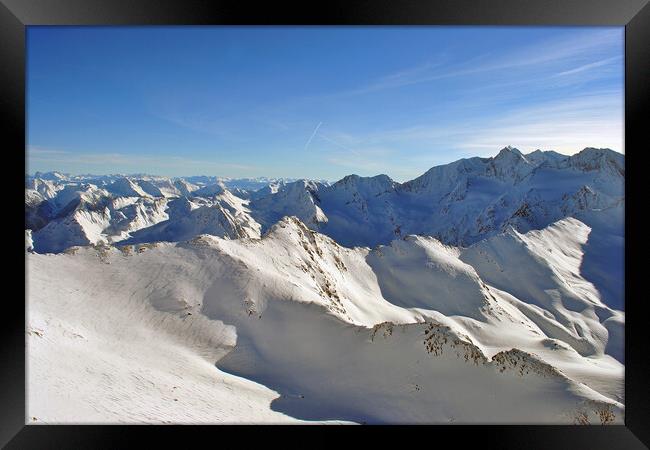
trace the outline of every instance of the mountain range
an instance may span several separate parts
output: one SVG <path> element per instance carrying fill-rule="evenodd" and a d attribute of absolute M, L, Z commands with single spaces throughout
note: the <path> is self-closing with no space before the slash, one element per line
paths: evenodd
<path fill-rule="evenodd" d="M 322 421 L 374 423 L 622 423 L 624 412 L 624 156 L 609 149 L 587 148 L 571 156 L 542 150 L 526 154 L 507 146 L 491 158 L 469 158 L 433 168 L 414 179 L 400 184 L 384 174 L 366 178 L 351 174 L 338 181 L 196 177 L 172 178 L 146 175 L 74 176 L 51 171 L 26 177 L 25 206 L 29 325 L 29 416 L 45 422 L 247 422 Z"/>

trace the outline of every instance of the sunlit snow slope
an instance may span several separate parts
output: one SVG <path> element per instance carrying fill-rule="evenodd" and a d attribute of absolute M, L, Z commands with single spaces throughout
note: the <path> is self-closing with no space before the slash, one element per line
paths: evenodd
<path fill-rule="evenodd" d="M 502 234 L 467 249 L 445 246 L 433 238 L 411 236 L 374 249 L 341 247 L 330 238 L 310 230 L 298 218 L 283 218 L 261 239 L 226 240 L 205 234 L 187 242 L 73 248 L 59 255 L 27 255 L 28 323 L 28 419 L 37 422 L 203 422 L 267 422 L 335 420 L 368 423 L 623 423 L 623 365 L 619 362 L 624 315 L 602 304 L 593 286 L 576 271 L 589 227 L 575 219 L 566 219 L 537 232 Z M 509 276 L 509 264 L 530 270 Z"/>

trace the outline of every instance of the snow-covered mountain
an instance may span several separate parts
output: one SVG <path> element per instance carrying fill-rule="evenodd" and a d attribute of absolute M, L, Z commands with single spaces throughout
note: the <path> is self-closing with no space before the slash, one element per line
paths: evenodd
<path fill-rule="evenodd" d="M 491 158 L 470 158 L 434 168 L 404 184 L 383 175 L 372 177 L 347 176 L 335 183 L 307 180 L 251 180 L 235 185 L 232 180 L 214 177 L 165 178 L 148 175 L 76 176 L 51 172 L 25 180 L 29 363 L 28 416 L 39 422 L 122 422 L 177 423 L 331 421 L 366 423 L 622 423 L 624 412 L 623 373 L 623 336 L 624 156 L 610 150 L 589 148 L 571 157 L 540 150 L 527 154 L 508 146 Z"/>
<path fill-rule="evenodd" d="M 433 238 L 411 236 L 374 249 L 341 247 L 332 239 L 311 230 L 297 218 L 283 218 L 261 239 L 225 240 L 204 234 L 187 242 L 76 248 L 59 255 L 28 254 L 29 329 L 28 350 L 30 357 L 28 415 L 40 421 L 123 422 L 244 422 L 304 420 L 336 420 L 376 423 L 621 423 L 623 416 L 623 366 L 619 361 L 624 315 L 599 302 L 594 286 L 575 273 L 588 227 L 571 218 L 540 231 L 496 237 L 484 245 L 464 250 L 443 245 Z M 534 258 L 552 243 L 552 261 L 543 263 Z M 521 271 L 509 274 L 509 253 Z M 555 271 L 553 276 L 537 279 L 544 270 Z M 535 269 L 528 273 L 521 269 L 524 263 Z"/>
<path fill-rule="evenodd" d="M 221 194 L 225 192 L 226 188 L 225 183 L 218 181 L 214 183 L 206 185 L 192 192 L 193 196 L 204 197 L 212 197 Z"/>
<path fill-rule="evenodd" d="M 520 231 L 541 228 L 564 217 L 597 209 L 605 209 L 618 206 L 624 197 L 624 156 L 606 149 L 586 149 L 576 155 L 560 159 L 555 152 L 533 153 L 530 160 L 517 149 L 505 147 L 494 158 L 477 158 L 463 159 L 447 165 L 434 167 L 418 178 L 400 185 L 386 176 L 367 178 L 351 176 L 319 191 L 320 207 L 328 219 L 319 229 L 345 245 L 360 245 L 373 246 L 407 234 L 431 235 L 448 244 L 465 246 L 504 231 L 511 225 Z"/>
<path fill-rule="evenodd" d="M 292 183 L 270 186 L 268 195 L 254 197 L 250 203 L 253 216 L 266 230 L 282 218 L 286 216 L 296 216 L 310 226 L 317 227 L 322 222 L 326 222 L 327 218 L 318 205 L 320 201 L 318 191 L 324 186 L 320 183 L 306 180 L 300 180 Z"/>
<path fill-rule="evenodd" d="M 148 228 L 144 227 L 131 234 L 130 238 L 124 241 L 124 244 L 165 241 L 177 241 L 188 240 L 202 234 L 208 234 L 232 239 L 245 238 L 260 238 L 260 225 L 250 216 L 246 201 L 235 196 L 228 191 L 222 189 L 221 193 L 213 196 L 210 200 L 198 198 L 191 200 L 186 197 L 175 199 L 169 202 L 167 220 L 161 221 Z"/>
<path fill-rule="evenodd" d="M 49 175 L 47 180 L 36 178 L 28 179 L 25 197 L 26 229 L 33 231 L 34 249 L 38 252 L 60 252 L 71 246 L 119 242 L 131 238 L 136 231 L 149 228 L 165 220 L 164 225 L 148 232 L 148 239 L 157 238 L 175 241 L 193 237 L 203 232 L 233 238 L 259 235 L 259 225 L 246 214 L 245 201 L 233 195 L 217 184 L 200 187 L 181 179 L 146 176 L 140 178 L 122 176 L 103 179 L 95 185 L 87 180 L 98 181 L 93 177 L 80 177 L 64 176 L 59 182 L 49 181 Z M 174 210 L 183 211 L 182 203 L 204 208 L 187 217 L 175 216 L 171 219 L 181 221 L 172 227 L 168 222 Z M 168 231 L 161 234 L 163 227 Z"/>
<path fill-rule="evenodd" d="M 234 215 L 221 213 L 216 207 L 193 213 L 174 226 L 168 223 L 141 235 L 158 240 L 179 241 L 204 232 L 231 238 L 256 235 L 258 227 L 263 233 L 284 216 L 296 216 L 310 227 L 328 235 L 345 246 L 375 246 L 409 234 L 433 236 L 448 245 L 466 246 L 513 228 L 520 232 L 541 228 L 566 217 L 576 217 L 591 227 L 592 236 L 585 257 L 584 270 L 589 273 L 608 304 L 622 309 L 623 276 L 624 156 L 608 149 L 587 148 L 570 157 L 551 151 L 535 151 L 526 155 L 512 147 L 504 147 L 494 158 L 470 158 L 434 167 L 416 179 L 400 184 L 383 175 L 372 177 L 347 176 L 334 184 L 305 180 L 243 179 L 237 180 L 214 177 L 192 177 L 177 179 L 144 175 L 138 177 L 108 176 L 104 178 L 66 175 L 54 172 L 28 180 L 26 191 L 26 229 L 33 230 L 34 250 L 56 252 L 75 244 L 125 241 L 133 232 L 154 225 L 166 218 L 157 208 L 174 202 L 152 202 L 153 199 L 182 197 L 207 200 L 192 203 L 208 207 L 214 197 L 226 193 L 244 201 L 239 206 L 229 203 L 238 212 Z M 106 195 L 115 198 L 140 198 L 139 203 L 157 205 L 143 207 L 135 224 L 126 226 L 122 215 L 99 214 Z M 256 191 L 245 190 L 228 184 L 241 186 L 264 185 Z M 81 192 L 86 200 L 79 205 Z M 38 231 L 53 222 L 45 232 Z"/>

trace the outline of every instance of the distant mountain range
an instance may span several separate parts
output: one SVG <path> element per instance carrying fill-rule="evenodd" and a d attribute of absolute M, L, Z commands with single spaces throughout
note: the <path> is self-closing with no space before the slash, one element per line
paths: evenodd
<path fill-rule="evenodd" d="M 204 176 L 173 179 L 153 176 L 72 176 L 57 172 L 37 173 L 26 181 L 26 223 L 36 252 L 60 252 L 73 245 L 166 241 L 175 242 L 205 234 L 234 239 L 243 237 L 258 238 L 282 217 L 295 216 L 311 228 L 328 235 L 344 246 L 376 246 L 412 234 L 431 236 L 448 245 L 467 246 L 512 228 L 520 232 L 542 228 L 565 217 L 575 217 L 591 227 L 593 235 L 584 264 L 609 301 L 622 308 L 622 259 L 625 156 L 608 149 L 587 148 L 570 157 L 551 151 L 536 151 L 525 155 L 515 148 L 507 147 L 491 158 L 471 158 L 432 168 L 419 177 L 404 183 L 395 182 L 387 176 L 363 177 L 351 174 L 332 184 L 323 181 L 272 179 L 230 179 Z M 604 253 L 614 258 L 610 269 L 604 268 L 595 260 Z"/>
<path fill-rule="evenodd" d="M 471 423 L 622 424 L 624 419 L 624 156 L 608 149 L 588 148 L 572 156 L 538 151 L 527 154 L 508 146 L 493 157 L 464 159 L 431 169 L 414 180 L 399 184 L 385 175 L 371 177 L 347 176 L 334 183 L 310 180 L 230 180 L 207 177 L 168 178 L 145 175 L 91 177 L 48 172 L 27 178 L 25 191 L 28 324 L 27 353 L 29 357 L 27 416 L 39 423 L 171 423 L 348 421 L 358 423 Z"/>

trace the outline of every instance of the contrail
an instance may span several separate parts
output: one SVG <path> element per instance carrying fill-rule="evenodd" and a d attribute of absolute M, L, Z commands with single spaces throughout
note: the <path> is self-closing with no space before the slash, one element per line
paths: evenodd
<path fill-rule="evenodd" d="M 322 124 L 323 122 L 321 121 L 315 128 L 312 134 L 306 143 L 304 147 L 305 151 L 315 136 L 318 130 Z"/>
<path fill-rule="evenodd" d="M 356 156 L 360 156 L 359 153 L 351 148 L 347 147 L 323 134 L 318 135 L 323 139 L 352 154 Z"/>

